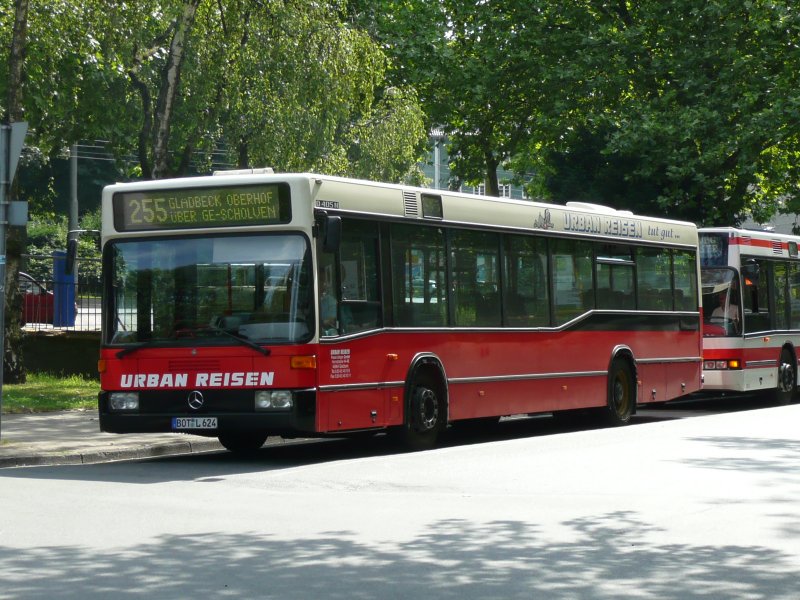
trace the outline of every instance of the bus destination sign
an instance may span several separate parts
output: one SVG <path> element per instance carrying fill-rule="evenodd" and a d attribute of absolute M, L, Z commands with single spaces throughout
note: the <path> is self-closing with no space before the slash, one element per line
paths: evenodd
<path fill-rule="evenodd" d="M 272 184 L 231 187 L 146 190 L 115 193 L 113 200 L 115 228 L 119 231 L 138 231 L 273 224 L 289 222 L 291 218 L 289 184 Z"/>

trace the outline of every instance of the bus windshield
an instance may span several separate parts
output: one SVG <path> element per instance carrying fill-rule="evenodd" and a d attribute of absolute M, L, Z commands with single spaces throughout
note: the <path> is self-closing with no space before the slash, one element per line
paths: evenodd
<path fill-rule="evenodd" d="M 703 296 L 702 298 L 705 323 L 703 329 L 705 337 L 740 335 L 741 331 L 741 314 L 740 309 L 741 303 L 738 284 L 739 280 L 737 272 L 730 268 L 707 268 L 701 270 Z"/>
<path fill-rule="evenodd" d="M 152 238 L 115 242 L 109 245 L 110 261 L 106 309 L 112 317 L 107 322 L 106 343 L 162 345 L 232 344 L 232 336 L 254 343 L 299 343 L 311 338 L 314 324 L 310 250 L 306 237 L 298 234 L 166 238 Z"/>

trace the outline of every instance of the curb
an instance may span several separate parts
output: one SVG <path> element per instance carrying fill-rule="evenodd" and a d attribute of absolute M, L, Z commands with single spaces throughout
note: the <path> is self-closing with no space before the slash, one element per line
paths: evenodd
<path fill-rule="evenodd" d="M 175 456 L 203 452 L 224 450 L 217 440 L 200 440 L 198 441 L 180 441 L 125 448 L 117 448 L 103 447 L 85 451 L 46 452 L 37 454 L 28 454 L 0 457 L 0 468 L 26 467 L 37 466 L 60 466 L 107 463 L 117 461 L 168 456 Z"/>

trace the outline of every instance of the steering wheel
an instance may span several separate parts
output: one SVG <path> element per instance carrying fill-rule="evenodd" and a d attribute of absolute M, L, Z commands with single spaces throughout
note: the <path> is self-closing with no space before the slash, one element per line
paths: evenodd
<path fill-rule="evenodd" d="M 717 325 L 724 328 L 726 332 L 733 333 L 739 333 L 740 329 L 740 322 L 736 319 L 731 319 L 726 317 L 716 316 L 711 316 L 708 321 L 711 324 Z"/>

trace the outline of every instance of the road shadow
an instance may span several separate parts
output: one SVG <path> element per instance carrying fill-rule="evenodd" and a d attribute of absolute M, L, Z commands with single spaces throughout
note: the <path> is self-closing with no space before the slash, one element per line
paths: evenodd
<path fill-rule="evenodd" d="M 788 600 L 797 598 L 798 569 L 793 557 L 755 543 L 743 546 L 659 542 L 664 531 L 639 519 L 634 511 L 620 511 L 559 523 L 563 535 L 554 536 L 537 523 L 512 520 L 478 523 L 455 518 L 432 522 L 422 532 L 402 539 L 365 540 L 357 532 L 335 528 L 312 537 L 281 538 L 270 534 L 270 510 L 264 506 L 262 522 L 253 524 L 253 531 L 244 535 L 216 532 L 159 536 L 147 541 L 125 545 L 124 541 L 111 541 L 102 549 L 68 545 L 20 549 L 0 548 L 0 571 L 3 575 L 2 597 L 55 599 L 232 597 L 295 600 L 325 598 L 334 600 L 430 598 L 443 599 L 605 599 L 629 597 L 648 599 L 700 599 L 747 598 L 753 600 Z"/>

